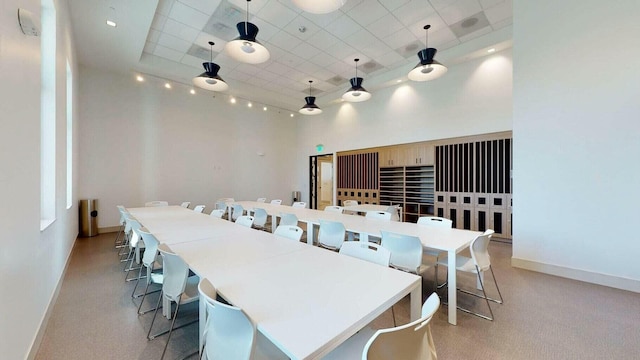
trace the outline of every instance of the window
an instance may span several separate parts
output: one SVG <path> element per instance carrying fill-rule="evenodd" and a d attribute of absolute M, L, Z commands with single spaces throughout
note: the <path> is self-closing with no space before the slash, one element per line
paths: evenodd
<path fill-rule="evenodd" d="M 55 75 L 56 65 L 56 11 L 52 0 L 42 0 L 42 16 L 41 65 L 41 231 L 55 221 L 56 155 L 55 133 L 56 113 L 56 79 Z"/>

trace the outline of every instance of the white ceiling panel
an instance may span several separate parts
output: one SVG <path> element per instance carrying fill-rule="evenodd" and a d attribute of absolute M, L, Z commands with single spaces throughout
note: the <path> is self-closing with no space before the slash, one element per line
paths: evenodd
<path fill-rule="evenodd" d="M 395 51 L 391 51 L 377 57 L 376 56 L 376 61 L 382 65 L 388 67 L 390 67 L 406 60 L 396 52 Z"/>
<path fill-rule="evenodd" d="M 178 22 L 170 18 L 165 22 L 163 31 L 169 34 L 177 37 L 183 40 L 193 43 L 198 36 L 201 30 L 199 30 Z"/>
<path fill-rule="evenodd" d="M 496 5 L 504 2 L 506 0 L 479 0 L 480 3 L 483 9 L 488 9 Z M 508 0 L 510 1 L 512 0 Z"/>
<path fill-rule="evenodd" d="M 314 35 L 322 29 L 319 26 L 302 16 L 298 16 L 282 28 L 286 31 L 301 40 L 306 41 L 313 40 Z"/>
<path fill-rule="evenodd" d="M 290 48 L 288 49 L 294 48 L 299 45 L 302 41 L 294 36 L 283 30 L 281 30 L 272 37 L 269 41 L 269 43 L 273 44 L 281 48 Z"/>
<path fill-rule="evenodd" d="M 428 2 L 421 0 L 413 0 L 400 7 L 393 12 L 393 14 L 399 21 L 405 25 L 409 25 L 425 18 L 435 12 L 434 8 L 430 6 Z"/>
<path fill-rule="evenodd" d="M 348 15 L 359 24 L 366 27 L 368 25 L 379 19 L 385 15 L 388 14 L 388 10 L 377 1 L 364 1 L 356 6 L 352 8 Z"/>
<path fill-rule="evenodd" d="M 309 59 L 315 56 L 320 53 L 321 53 L 321 50 L 313 46 L 306 42 L 303 42 L 296 47 L 292 49 L 292 52 L 298 56 L 304 59 Z"/>
<path fill-rule="evenodd" d="M 417 40 L 417 38 L 412 32 L 405 28 L 405 29 L 400 30 L 393 34 L 383 38 L 383 42 L 390 47 L 394 49 L 398 48 L 406 44 Z M 420 36 L 424 38 L 424 35 Z"/>
<path fill-rule="evenodd" d="M 345 14 L 341 16 L 334 21 L 329 24 L 325 28 L 328 32 L 339 38 L 345 38 L 356 32 L 361 29 L 361 26 L 356 23 L 355 21 Z"/>
<path fill-rule="evenodd" d="M 159 0 L 158 5 L 156 12 L 163 15 L 168 16 L 170 12 L 172 6 L 175 1 L 173 0 Z"/>
<path fill-rule="evenodd" d="M 223 51 L 227 42 L 219 38 L 210 34 L 203 32 L 201 32 L 198 36 L 194 42 L 194 44 L 207 49 L 209 49 L 212 47 L 207 43 L 210 41 L 215 42 L 212 48 L 214 52 L 218 52 L 219 53 Z"/>
<path fill-rule="evenodd" d="M 158 14 L 158 15 L 155 16 L 151 26 L 151 28 L 160 31 L 162 31 L 164 27 L 164 25 L 167 19 L 167 16 Z"/>
<path fill-rule="evenodd" d="M 320 67 L 325 67 L 337 61 L 338 61 L 338 59 L 324 52 L 321 52 L 309 59 L 307 60 L 314 64 L 318 65 Z"/>
<path fill-rule="evenodd" d="M 160 35 L 158 40 L 158 44 L 171 49 L 184 53 L 188 51 L 192 44 L 191 42 L 186 41 L 165 32 Z"/>
<path fill-rule="evenodd" d="M 255 0 L 249 2 L 249 13 L 251 14 L 255 14 L 263 8 L 269 1 L 270 0 Z M 247 6 L 247 0 L 225 0 L 227 1 L 231 4 L 241 9 L 246 10 Z M 210 1 L 208 0 L 193 0 L 196 1 Z"/>
<path fill-rule="evenodd" d="M 156 45 L 153 54 L 160 57 L 173 61 L 178 62 L 180 62 L 183 56 L 184 56 L 184 52 L 177 51 L 173 49 L 160 45 Z"/>
<path fill-rule="evenodd" d="M 270 1 L 268 6 L 264 6 L 261 10 L 256 13 L 257 16 L 275 25 L 277 24 L 283 26 L 287 24 L 297 17 L 297 13 L 286 6 L 277 1 Z"/>
<path fill-rule="evenodd" d="M 190 26 L 198 29 L 202 29 L 209 19 L 209 15 L 201 12 L 193 8 L 183 4 L 179 2 L 175 2 L 171 9 L 168 17 L 177 21 L 185 24 L 189 24 Z"/>
<path fill-rule="evenodd" d="M 438 10 L 438 12 L 444 21 L 449 25 L 453 24 L 468 17 L 481 11 L 482 9 L 478 0 L 457 0 L 454 5 L 446 7 L 442 9 Z"/>
<path fill-rule="evenodd" d="M 386 0 L 382 2 L 382 4 L 388 11 L 392 12 L 402 6 L 412 1 L 410 0 Z"/>
<path fill-rule="evenodd" d="M 258 42 L 267 41 L 277 33 L 281 30 L 267 21 L 255 16 L 250 18 L 250 22 L 257 26 L 259 30 L 257 37 Z"/>
<path fill-rule="evenodd" d="M 429 0 L 429 3 L 431 3 L 432 7 L 437 10 L 450 6 L 457 2 L 459 0 Z"/>
<path fill-rule="evenodd" d="M 158 43 L 157 42 L 161 34 L 161 32 L 157 30 L 153 29 L 150 29 L 150 32 L 147 40 L 150 42 L 154 43 Z"/>
<path fill-rule="evenodd" d="M 213 14 L 215 10 L 220 4 L 222 0 L 175 0 L 195 9 L 203 13 L 208 14 Z"/>
<path fill-rule="evenodd" d="M 338 39 L 333 35 L 324 30 L 319 30 L 309 42 L 315 47 L 321 50 L 326 50 L 330 47 L 333 46 Z"/>
<path fill-rule="evenodd" d="M 465 42 L 487 34 L 494 30 L 489 26 L 487 26 L 483 28 L 475 31 L 471 33 L 460 37 L 459 40 Z"/>
<path fill-rule="evenodd" d="M 490 23 L 494 24 L 507 19 L 512 18 L 513 13 L 512 2 L 510 1 L 505 1 L 500 4 L 485 10 L 485 14 Z"/>
<path fill-rule="evenodd" d="M 326 28 L 326 26 L 337 19 L 344 14 L 342 11 L 335 11 L 328 14 L 315 14 L 303 12 L 301 15 L 317 25 L 322 28 Z"/>
<path fill-rule="evenodd" d="M 204 71 L 202 64 L 204 62 L 203 59 L 198 58 L 188 54 L 185 54 L 181 60 L 181 63 L 188 65 L 200 70 L 200 72 L 196 71 L 194 71 L 194 77 Z"/>
<path fill-rule="evenodd" d="M 359 30 L 355 33 L 344 39 L 346 43 L 355 48 L 359 46 L 365 45 L 377 42 L 380 40 L 373 35 L 365 28 Z"/>
<path fill-rule="evenodd" d="M 375 36 L 381 39 L 386 37 L 404 28 L 404 26 L 393 14 L 389 13 L 388 14 L 377 20 L 365 28 Z"/>

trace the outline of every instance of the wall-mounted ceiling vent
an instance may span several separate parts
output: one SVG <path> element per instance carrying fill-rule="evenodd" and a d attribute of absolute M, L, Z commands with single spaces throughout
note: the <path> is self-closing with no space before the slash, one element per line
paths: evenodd
<path fill-rule="evenodd" d="M 210 51 L 210 49 L 206 49 L 197 45 L 193 44 L 189 50 L 188 49 L 187 54 L 197 57 L 206 61 L 209 61 L 211 55 L 214 59 L 218 54 L 218 53 L 214 51 Z"/>
<path fill-rule="evenodd" d="M 451 25 L 450 28 L 455 35 L 459 38 L 465 36 L 490 25 L 490 24 L 484 13 L 485 12 L 480 12 Z"/>
<path fill-rule="evenodd" d="M 369 74 L 378 70 L 383 69 L 383 66 L 373 60 L 371 60 L 359 66 L 359 70 L 360 70 L 365 73 Z"/>
<path fill-rule="evenodd" d="M 399 53 L 399 54 L 405 58 L 412 58 L 416 56 L 417 52 L 424 48 L 424 44 L 417 40 L 414 41 L 401 47 L 395 50 Z"/>
<path fill-rule="evenodd" d="M 343 84 L 348 81 L 347 80 L 347 79 L 339 75 L 336 75 L 332 77 L 325 81 L 333 85 L 338 86 Z"/>

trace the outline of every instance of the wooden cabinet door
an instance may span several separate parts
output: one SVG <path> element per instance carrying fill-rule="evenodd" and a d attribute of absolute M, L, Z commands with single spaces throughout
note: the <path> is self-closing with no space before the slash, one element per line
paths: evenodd
<path fill-rule="evenodd" d="M 400 147 L 392 146 L 394 147 L 389 147 L 379 150 L 378 160 L 379 162 L 379 167 L 383 167 L 402 166 L 403 164 L 401 160 L 401 152 Z"/>
<path fill-rule="evenodd" d="M 403 153 L 403 157 L 404 165 L 408 166 L 423 165 L 434 165 L 435 161 L 435 145 L 417 144 L 410 145 L 404 146 Z"/>

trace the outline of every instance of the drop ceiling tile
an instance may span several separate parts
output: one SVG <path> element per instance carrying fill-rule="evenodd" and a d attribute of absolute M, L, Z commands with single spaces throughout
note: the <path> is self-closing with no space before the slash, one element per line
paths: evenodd
<path fill-rule="evenodd" d="M 348 56 L 350 56 L 356 52 L 354 48 L 346 44 L 341 41 L 338 41 L 338 42 L 325 51 L 330 54 L 334 57 L 338 59 L 343 59 Z"/>
<path fill-rule="evenodd" d="M 446 7 L 442 9 L 438 10 L 438 12 L 442 18 L 447 24 L 451 25 L 483 10 L 482 9 L 478 1 L 479 0 L 458 0 L 451 6 Z"/>
<path fill-rule="evenodd" d="M 452 32 L 459 38 L 468 35 L 486 27 L 489 27 L 490 24 L 483 11 L 475 14 L 449 26 Z"/>
<path fill-rule="evenodd" d="M 492 7 L 496 5 L 505 1 L 506 0 L 479 0 L 480 3 L 483 9 L 487 9 Z"/>
<path fill-rule="evenodd" d="M 371 24 L 367 26 L 367 30 L 377 37 L 381 39 L 402 29 L 404 29 L 404 25 L 392 14 L 387 14 L 381 18 Z"/>
<path fill-rule="evenodd" d="M 273 37 L 277 33 L 281 30 L 280 29 L 266 21 L 258 17 L 255 16 L 250 19 L 250 22 L 257 26 L 259 30 L 257 37 L 258 42 L 267 41 Z"/>
<path fill-rule="evenodd" d="M 240 64 L 235 60 L 227 55 L 223 52 L 216 54 L 213 59 L 214 60 L 213 62 L 219 65 L 223 70 L 228 71 L 229 71 L 235 68 L 235 67 Z"/>
<path fill-rule="evenodd" d="M 360 25 L 348 16 L 344 14 L 329 24 L 324 28 L 330 33 L 339 38 L 346 38 L 360 29 Z"/>
<path fill-rule="evenodd" d="M 344 2 L 343 6 L 336 12 L 349 12 L 355 7 L 359 5 L 364 1 L 366 0 L 343 0 Z"/>
<path fill-rule="evenodd" d="M 160 31 L 162 31 L 167 18 L 166 16 L 159 14 L 156 13 L 152 22 L 151 27 L 153 29 Z"/>
<path fill-rule="evenodd" d="M 251 14 L 255 14 L 260 11 L 263 7 L 269 3 L 269 1 L 267 0 L 259 0 L 257 1 L 250 1 L 249 6 L 249 13 Z M 237 7 L 246 11 L 247 5 L 247 0 L 225 0 L 227 1 L 231 4 Z M 196 1 L 203 1 L 201 0 L 193 0 Z"/>
<path fill-rule="evenodd" d="M 378 39 L 367 30 L 367 29 L 363 28 L 348 37 L 344 39 L 345 42 L 355 48 L 365 45 L 378 42 Z"/>
<path fill-rule="evenodd" d="M 212 48 L 214 52 L 218 52 L 219 53 L 224 51 L 224 48 L 227 42 L 215 36 L 205 32 L 201 32 L 193 43 L 197 45 L 208 50 L 212 47 L 207 43 L 210 41 L 214 42 L 213 48 Z"/>
<path fill-rule="evenodd" d="M 502 21 L 495 23 L 491 25 L 494 30 L 497 30 L 507 26 L 512 25 L 513 21 L 513 18 L 511 17 Z"/>
<path fill-rule="evenodd" d="M 413 41 L 395 49 L 396 52 L 401 56 L 405 58 L 411 58 L 416 55 L 418 51 L 419 51 L 425 47 L 424 43 L 417 40 Z"/>
<path fill-rule="evenodd" d="M 305 61 L 297 66 L 296 69 L 306 74 L 313 74 L 320 71 L 323 71 L 323 68 L 316 64 L 310 61 Z M 333 63 L 336 60 L 332 60 Z"/>
<path fill-rule="evenodd" d="M 310 41 L 313 46 L 323 51 L 327 50 L 329 48 L 335 44 L 338 40 L 338 38 L 324 30 L 319 30 Z"/>
<path fill-rule="evenodd" d="M 396 49 L 407 44 L 417 40 L 416 36 L 412 32 L 407 29 L 402 29 L 382 39 L 383 42 L 393 49 Z"/>
<path fill-rule="evenodd" d="M 184 54 L 184 52 L 177 51 L 175 50 L 158 44 L 155 48 L 153 54 L 157 56 L 177 62 L 179 62 L 182 58 Z"/>
<path fill-rule="evenodd" d="M 222 0 L 209 0 L 205 1 L 199 0 L 177 0 L 177 1 L 195 9 L 201 12 L 209 15 L 213 14 L 216 9 L 220 4 Z"/>
<path fill-rule="evenodd" d="M 413 24 L 408 26 L 408 28 L 415 36 L 418 39 L 424 43 L 427 32 L 424 28 L 425 25 L 432 25 L 428 31 L 429 39 L 431 36 L 431 34 L 442 29 L 448 28 L 448 26 L 436 12 L 426 18 Z"/>
<path fill-rule="evenodd" d="M 254 75 L 261 71 L 262 70 L 258 67 L 250 64 L 241 63 L 236 66 L 236 70 L 241 71 L 247 74 Z"/>
<path fill-rule="evenodd" d="M 255 74 L 256 77 L 263 79 L 269 82 L 271 82 L 278 78 L 280 75 L 274 73 L 267 70 L 263 70 L 258 73 Z"/>
<path fill-rule="evenodd" d="M 324 81 L 320 80 L 316 81 L 314 81 L 313 86 L 313 88 L 318 89 L 322 91 L 328 91 L 334 88 L 335 88 L 335 86 Z"/>
<path fill-rule="evenodd" d="M 239 35 L 237 30 L 234 24 L 223 23 L 220 19 L 213 17 L 212 16 L 205 26 L 202 31 L 209 34 L 213 35 L 221 39 L 226 39 L 230 40 L 235 39 Z"/>
<path fill-rule="evenodd" d="M 283 49 L 289 49 L 298 46 L 302 41 L 285 31 L 281 30 L 272 37 L 269 42 Z"/>
<path fill-rule="evenodd" d="M 434 9 L 438 10 L 452 5 L 452 4 L 456 3 L 457 0 L 429 0 L 429 1 Z"/>
<path fill-rule="evenodd" d="M 188 42 L 192 42 L 196 39 L 200 32 L 199 30 L 178 22 L 170 18 L 166 22 L 164 28 L 164 32 L 177 37 Z"/>
<path fill-rule="evenodd" d="M 202 63 L 204 62 L 203 59 L 193 56 L 189 54 L 185 54 L 181 60 L 181 63 L 191 66 L 199 70 L 195 70 L 193 75 L 194 77 L 198 75 L 203 72 L 204 72 L 204 69 Z"/>
<path fill-rule="evenodd" d="M 168 17 L 177 21 L 188 25 L 197 29 L 203 29 L 208 20 L 210 16 L 194 9 L 179 2 L 177 2 L 173 5 Z"/>
<path fill-rule="evenodd" d="M 348 16 L 349 16 L 359 24 L 363 26 L 366 26 L 370 24 L 388 14 L 388 10 L 377 1 L 364 1 L 356 6 L 348 12 Z"/>
<path fill-rule="evenodd" d="M 410 0 L 385 0 L 382 5 L 389 11 L 391 12 L 396 9 L 412 1 Z"/>
<path fill-rule="evenodd" d="M 294 11 L 277 1 L 270 1 L 269 4 L 256 13 L 257 16 L 269 22 L 274 25 L 282 27 L 290 22 L 299 15 Z"/>
<path fill-rule="evenodd" d="M 214 51 L 213 52 L 208 48 L 204 48 L 198 45 L 194 44 L 193 44 L 187 52 L 187 54 L 195 57 L 201 59 L 201 61 L 210 61 L 211 58 L 217 56 L 218 53 Z"/>
<path fill-rule="evenodd" d="M 360 52 L 355 52 L 346 57 L 342 59 L 343 62 L 349 66 L 352 67 L 352 71 L 353 71 L 355 75 L 355 61 L 354 59 L 358 58 L 359 60 L 358 65 L 359 69 L 364 63 L 368 62 L 372 59 Z"/>
<path fill-rule="evenodd" d="M 310 75 L 315 78 L 321 80 L 326 81 L 331 78 L 335 76 L 336 75 L 332 72 L 325 69 L 318 69 L 318 70 L 309 74 Z"/>
<path fill-rule="evenodd" d="M 433 47 L 438 48 L 445 44 L 449 42 L 457 39 L 454 33 L 448 28 L 443 28 L 439 30 L 432 33 L 431 31 L 429 34 L 429 47 Z"/>
<path fill-rule="evenodd" d="M 380 64 L 374 60 L 370 60 L 370 61 L 365 62 L 360 66 L 359 67 L 359 72 L 360 70 L 364 73 L 367 74 L 371 74 L 384 69 L 384 67 Z"/>
<path fill-rule="evenodd" d="M 307 60 L 310 62 L 324 68 L 325 67 L 337 61 L 338 60 L 334 57 L 325 52 L 320 52 L 313 57 Z"/>
<path fill-rule="evenodd" d="M 167 16 L 169 15 L 171 8 L 174 4 L 174 0 L 160 0 L 158 4 L 158 6 L 156 10 L 156 14 L 161 14 Z"/>
<path fill-rule="evenodd" d="M 288 53 L 288 54 L 277 60 L 279 62 L 289 67 L 294 68 L 305 61 L 305 59 L 290 53 Z"/>
<path fill-rule="evenodd" d="M 338 86 L 346 86 L 348 83 L 349 85 L 349 79 L 346 78 L 340 75 L 335 75 L 327 79 L 326 82 L 337 87 Z"/>
<path fill-rule="evenodd" d="M 190 47 L 191 47 L 192 43 L 181 39 L 167 33 L 162 33 L 158 40 L 158 44 L 172 49 L 178 51 L 182 52 L 183 54 L 187 52 Z"/>
<path fill-rule="evenodd" d="M 336 11 L 326 14 L 313 14 L 304 12 L 300 14 L 322 28 L 326 28 L 326 26 L 337 19 L 344 14 L 340 11 Z"/>
<path fill-rule="evenodd" d="M 438 49 L 441 51 L 460 45 L 460 41 L 457 39 L 451 41 L 438 46 Z M 436 57 L 437 59 L 437 54 Z"/>
<path fill-rule="evenodd" d="M 307 42 L 303 42 L 291 50 L 292 52 L 293 53 L 304 59 L 309 59 L 320 53 L 321 51 Z"/>
<path fill-rule="evenodd" d="M 274 73 L 279 75 L 283 75 L 287 73 L 287 72 L 291 70 L 290 67 L 286 66 L 283 64 L 277 62 L 273 62 L 266 67 L 266 71 L 267 70 Z"/>
<path fill-rule="evenodd" d="M 263 44 L 268 50 L 270 54 L 270 60 L 268 61 L 276 61 L 281 58 L 289 54 L 290 53 L 273 44 L 269 43 L 265 44 Z"/>
<path fill-rule="evenodd" d="M 247 82 L 251 80 L 253 76 L 249 74 L 247 74 L 236 69 L 232 71 L 227 75 L 228 79 L 234 79 L 240 81 Z"/>
<path fill-rule="evenodd" d="M 145 44 L 145 47 L 143 48 L 143 52 L 150 54 L 153 54 L 156 46 L 156 43 L 151 42 L 147 41 Z"/>
<path fill-rule="evenodd" d="M 394 51 L 390 51 L 385 54 L 378 56 L 375 58 L 377 62 L 384 66 L 388 67 L 392 67 L 400 63 L 405 61 L 405 59 L 396 52 Z"/>
<path fill-rule="evenodd" d="M 149 35 L 147 39 L 147 41 L 154 43 L 157 43 L 158 39 L 161 34 L 161 32 L 157 30 L 154 29 L 150 29 Z"/>
<path fill-rule="evenodd" d="M 322 29 L 317 25 L 304 17 L 300 15 L 282 28 L 292 35 L 302 40 L 307 41 L 313 40 L 314 35 Z"/>
<path fill-rule="evenodd" d="M 393 50 L 388 46 L 383 43 L 377 42 L 379 43 L 373 43 L 360 47 L 361 52 L 370 58 L 377 60 L 378 57 Z"/>
<path fill-rule="evenodd" d="M 419 1 L 413 0 L 402 6 L 394 11 L 393 14 L 399 21 L 405 25 L 409 25 L 421 20 L 434 13 L 435 11 L 433 7 L 429 5 L 429 3 L 425 1 Z"/>
<path fill-rule="evenodd" d="M 339 61 L 334 63 L 327 66 L 326 68 L 334 73 L 342 76 L 346 78 L 352 77 L 354 74 L 355 69 L 354 67 L 347 64 L 343 61 Z"/>
<path fill-rule="evenodd" d="M 486 27 L 482 28 L 471 33 L 463 36 L 459 37 L 460 42 L 465 42 L 473 39 L 487 34 L 491 32 L 492 30 L 491 26 L 487 25 Z"/>
<path fill-rule="evenodd" d="M 309 75 L 297 70 L 293 70 L 284 75 L 288 78 L 292 80 L 292 82 L 297 83 L 305 79 L 309 79 Z"/>
<path fill-rule="evenodd" d="M 505 1 L 505 2 L 490 8 L 484 11 L 485 14 L 490 23 L 493 24 L 504 20 L 513 17 L 513 7 L 511 1 Z"/>

